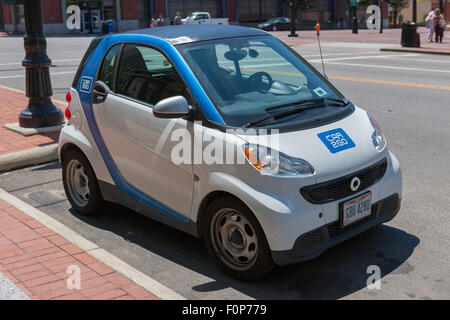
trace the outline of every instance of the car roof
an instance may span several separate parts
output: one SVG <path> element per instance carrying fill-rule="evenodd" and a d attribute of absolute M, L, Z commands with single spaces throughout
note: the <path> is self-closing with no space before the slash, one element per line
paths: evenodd
<path fill-rule="evenodd" d="M 169 26 L 150 28 L 128 31 L 123 34 L 134 34 L 155 36 L 170 42 L 174 45 L 203 41 L 228 38 L 251 36 L 269 36 L 267 32 L 254 28 L 225 25 L 203 24 L 194 24 L 188 25 Z"/>

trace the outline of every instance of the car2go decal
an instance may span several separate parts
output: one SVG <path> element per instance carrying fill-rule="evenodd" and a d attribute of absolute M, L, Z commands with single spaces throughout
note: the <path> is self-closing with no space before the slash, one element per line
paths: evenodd
<path fill-rule="evenodd" d="M 346 134 L 344 130 L 340 128 L 338 128 L 318 134 L 318 136 L 329 150 L 331 153 L 335 153 L 349 149 L 355 147 L 355 144 L 350 137 Z"/>

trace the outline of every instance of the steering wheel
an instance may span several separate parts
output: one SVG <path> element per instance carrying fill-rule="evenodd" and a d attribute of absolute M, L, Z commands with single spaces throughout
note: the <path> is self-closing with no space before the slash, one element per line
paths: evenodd
<path fill-rule="evenodd" d="M 273 81 L 271 75 L 266 72 L 261 71 L 255 73 L 250 76 L 247 80 L 249 83 L 251 88 L 260 91 L 267 91 L 272 87 Z M 262 80 L 265 78 L 268 80 L 268 83 Z"/>

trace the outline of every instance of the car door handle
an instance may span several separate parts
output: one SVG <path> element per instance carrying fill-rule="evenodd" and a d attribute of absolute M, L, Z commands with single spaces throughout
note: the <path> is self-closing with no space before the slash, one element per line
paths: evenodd
<path fill-rule="evenodd" d="M 95 83 L 92 96 L 92 103 L 96 104 L 101 103 L 105 101 L 110 90 L 108 86 L 103 81 L 97 80 Z"/>

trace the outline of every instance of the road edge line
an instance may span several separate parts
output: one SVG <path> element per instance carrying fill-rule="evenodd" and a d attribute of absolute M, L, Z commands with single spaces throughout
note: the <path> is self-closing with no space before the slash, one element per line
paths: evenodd
<path fill-rule="evenodd" d="M 26 94 L 26 92 L 22 90 L 17 89 L 3 85 L 0 84 L 0 88 L 7 90 L 10 90 L 19 93 Z M 52 101 L 65 106 L 66 108 L 68 104 L 67 102 L 55 99 L 51 99 Z M 25 109 L 25 106 L 24 107 Z"/>
<path fill-rule="evenodd" d="M 0 188 L 0 199 L 10 204 L 65 238 L 78 247 L 126 277 L 155 295 L 162 299 L 173 300 L 185 300 L 187 299 L 154 279 L 143 273 L 89 240 L 85 238 L 68 227 L 34 207 L 4 190 L 3 188 Z"/>

